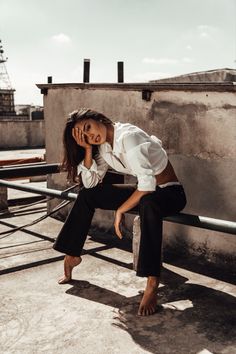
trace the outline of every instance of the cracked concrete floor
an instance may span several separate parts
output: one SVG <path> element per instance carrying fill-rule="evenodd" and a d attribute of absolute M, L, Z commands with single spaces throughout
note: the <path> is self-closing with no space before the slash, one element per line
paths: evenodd
<path fill-rule="evenodd" d="M 137 317 L 138 306 L 142 295 L 138 292 L 144 289 L 146 280 L 135 276 L 132 266 L 132 254 L 120 241 L 112 242 L 88 236 L 82 263 L 74 272 L 73 280 L 70 284 L 58 285 L 57 280 L 62 273 L 62 255 L 52 250 L 52 241 L 56 236 L 62 225 L 60 221 L 49 218 L 40 223 L 0 239 L 0 251 L 1 263 L 0 276 L 1 286 L 0 347 L 2 353 L 47 353 L 112 354 L 171 353 L 184 354 L 199 353 L 203 354 L 212 353 L 232 354 L 236 352 L 235 316 L 236 312 L 235 299 L 236 287 L 229 282 L 191 271 L 173 264 L 165 263 L 158 298 L 160 309 L 158 313 L 148 317 Z M 9 215 L 2 216 L 0 220 L 0 232 L 8 230 L 17 225 L 22 225 L 45 213 L 45 204 L 33 207 L 26 211 L 17 211 Z"/>

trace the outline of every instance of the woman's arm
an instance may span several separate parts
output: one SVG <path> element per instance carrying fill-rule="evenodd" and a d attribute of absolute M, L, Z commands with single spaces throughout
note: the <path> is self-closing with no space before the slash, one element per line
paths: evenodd
<path fill-rule="evenodd" d="M 147 194 L 152 193 L 151 191 L 143 191 L 135 190 L 133 194 L 119 207 L 117 211 L 121 212 L 119 213 L 124 213 L 138 205 L 141 198 L 143 196 Z"/>
<path fill-rule="evenodd" d="M 77 167 L 77 173 L 81 175 L 82 181 L 85 188 L 91 188 L 96 186 L 100 182 L 101 182 L 106 173 L 108 169 L 108 165 L 104 159 L 98 154 L 93 159 L 92 149 L 92 145 L 88 143 L 81 129 L 77 128 L 72 128 L 72 134 L 74 138 L 78 145 L 82 146 L 85 150 L 85 155 L 84 160 L 81 161 Z"/>
<path fill-rule="evenodd" d="M 139 204 L 141 197 L 147 194 L 151 193 L 151 191 L 143 191 L 135 190 L 133 194 L 117 209 L 115 216 L 114 225 L 115 231 L 117 235 L 120 239 L 123 237 L 120 230 L 120 224 L 122 221 L 122 220 L 124 213 L 133 208 L 137 205 Z"/>
<path fill-rule="evenodd" d="M 84 159 L 78 166 L 78 174 L 82 173 L 81 174 L 82 179 L 84 187 L 86 188 L 90 188 L 95 187 L 98 183 L 102 181 L 108 169 L 108 165 L 104 159 L 99 154 L 94 157 L 94 159 L 89 156 L 89 154 L 86 154 Z"/>
<path fill-rule="evenodd" d="M 88 146 L 90 147 L 85 148 L 85 152 L 84 165 L 87 169 L 91 169 L 90 168 L 92 165 L 92 146 Z"/>

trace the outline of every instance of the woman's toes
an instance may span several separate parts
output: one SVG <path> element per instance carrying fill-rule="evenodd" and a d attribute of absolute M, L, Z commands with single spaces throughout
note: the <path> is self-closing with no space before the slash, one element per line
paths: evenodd
<path fill-rule="evenodd" d="M 156 308 L 152 307 L 152 311 L 151 314 L 154 314 L 155 313 L 155 309 Z"/>
<path fill-rule="evenodd" d="M 69 277 L 62 277 L 64 278 L 60 278 L 58 282 L 59 284 L 63 284 L 67 283 L 72 279 Z"/>
<path fill-rule="evenodd" d="M 142 311 L 143 311 L 142 307 L 140 307 L 138 311 L 138 315 L 141 316 L 143 315 Z"/>

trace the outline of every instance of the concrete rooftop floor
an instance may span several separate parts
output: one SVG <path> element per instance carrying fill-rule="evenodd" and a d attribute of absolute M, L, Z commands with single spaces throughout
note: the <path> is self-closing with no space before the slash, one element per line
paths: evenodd
<path fill-rule="evenodd" d="M 201 353 L 219 353 L 230 354 L 236 353 L 235 319 L 236 309 L 235 302 L 236 288 L 230 281 L 224 281 L 224 273 L 216 278 L 191 269 L 190 260 L 186 260 L 186 265 L 182 266 L 172 263 L 164 263 L 161 285 L 159 289 L 159 298 L 160 312 L 145 318 L 136 315 L 141 297 L 140 291 L 145 288 L 146 278 L 137 278 L 132 268 L 132 256 L 129 240 L 119 240 L 107 235 L 96 237 L 88 236 L 81 265 L 75 269 L 73 279 L 70 284 L 58 285 L 57 280 L 62 273 L 62 262 L 63 256 L 52 249 L 52 243 L 63 223 L 50 217 L 35 225 L 0 239 L 0 253 L 1 263 L 0 276 L 1 286 L 0 347 L 2 353 L 51 353 L 107 354 L 176 353 L 180 354 Z M 0 232 L 28 223 L 46 212 L 46 203 L 41 203 L 24 209 L 11 209 L 11 214 L 2 215 L 0 221 Z"/>
<path fill-rule="evenodd" d="M 150 317 L 141 317 L 136 314 L 142 296 L 140 292 L 145 289 L 146 279 L 137 277 L 132 269 L 131 241 L 127 239 L 120 240 L 113 235 L 88 235 L 81 265 L 75 269 L 72 283 L 58 286 L 57 281 L 63 270 L 63 256 L 52 249 L 52 243 L 62 226 L 62 222 L 52 218 L 47 218 L 39 223 L 7 236 L 0 234 L 0 292 L 1 296 L 0 337 L 0 352 L 6 354 L 10 353 L 89 354 L 134 354 L 153 353 L 162 354 L 169 353 L 182 354 L 209 353 L 236 354 L 236 300 L 236 288 L 233 284 L 233 275 L 222 270 L 216 270 L 198 262 L 188 259 L 173 259 L 164 255 L 164 265 L 158 299 L 160 311 Z M 46 213 L 46 202 L 37 205 L 29 206 L 24 209 L 11 207 L 10 214 L 0 214 L 0 233 L 11 229 L 16 226 L 24 225 Z M 23 150 L 16 151 L 4 151 L 0 153 L 0 159 L 21 157 L 42 156 L 44 149 Z M 30 194 L 9 189 L 9 199 L 19 198 Z"/>

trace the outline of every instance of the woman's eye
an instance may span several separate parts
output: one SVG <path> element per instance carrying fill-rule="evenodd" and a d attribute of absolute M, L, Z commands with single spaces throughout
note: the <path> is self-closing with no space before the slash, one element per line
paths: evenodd
<path fill-rule="evenodd" d="M 87 125 L 86 127 L 86 131 L 88 131 L 90 129 L 90 125 Z"/>

